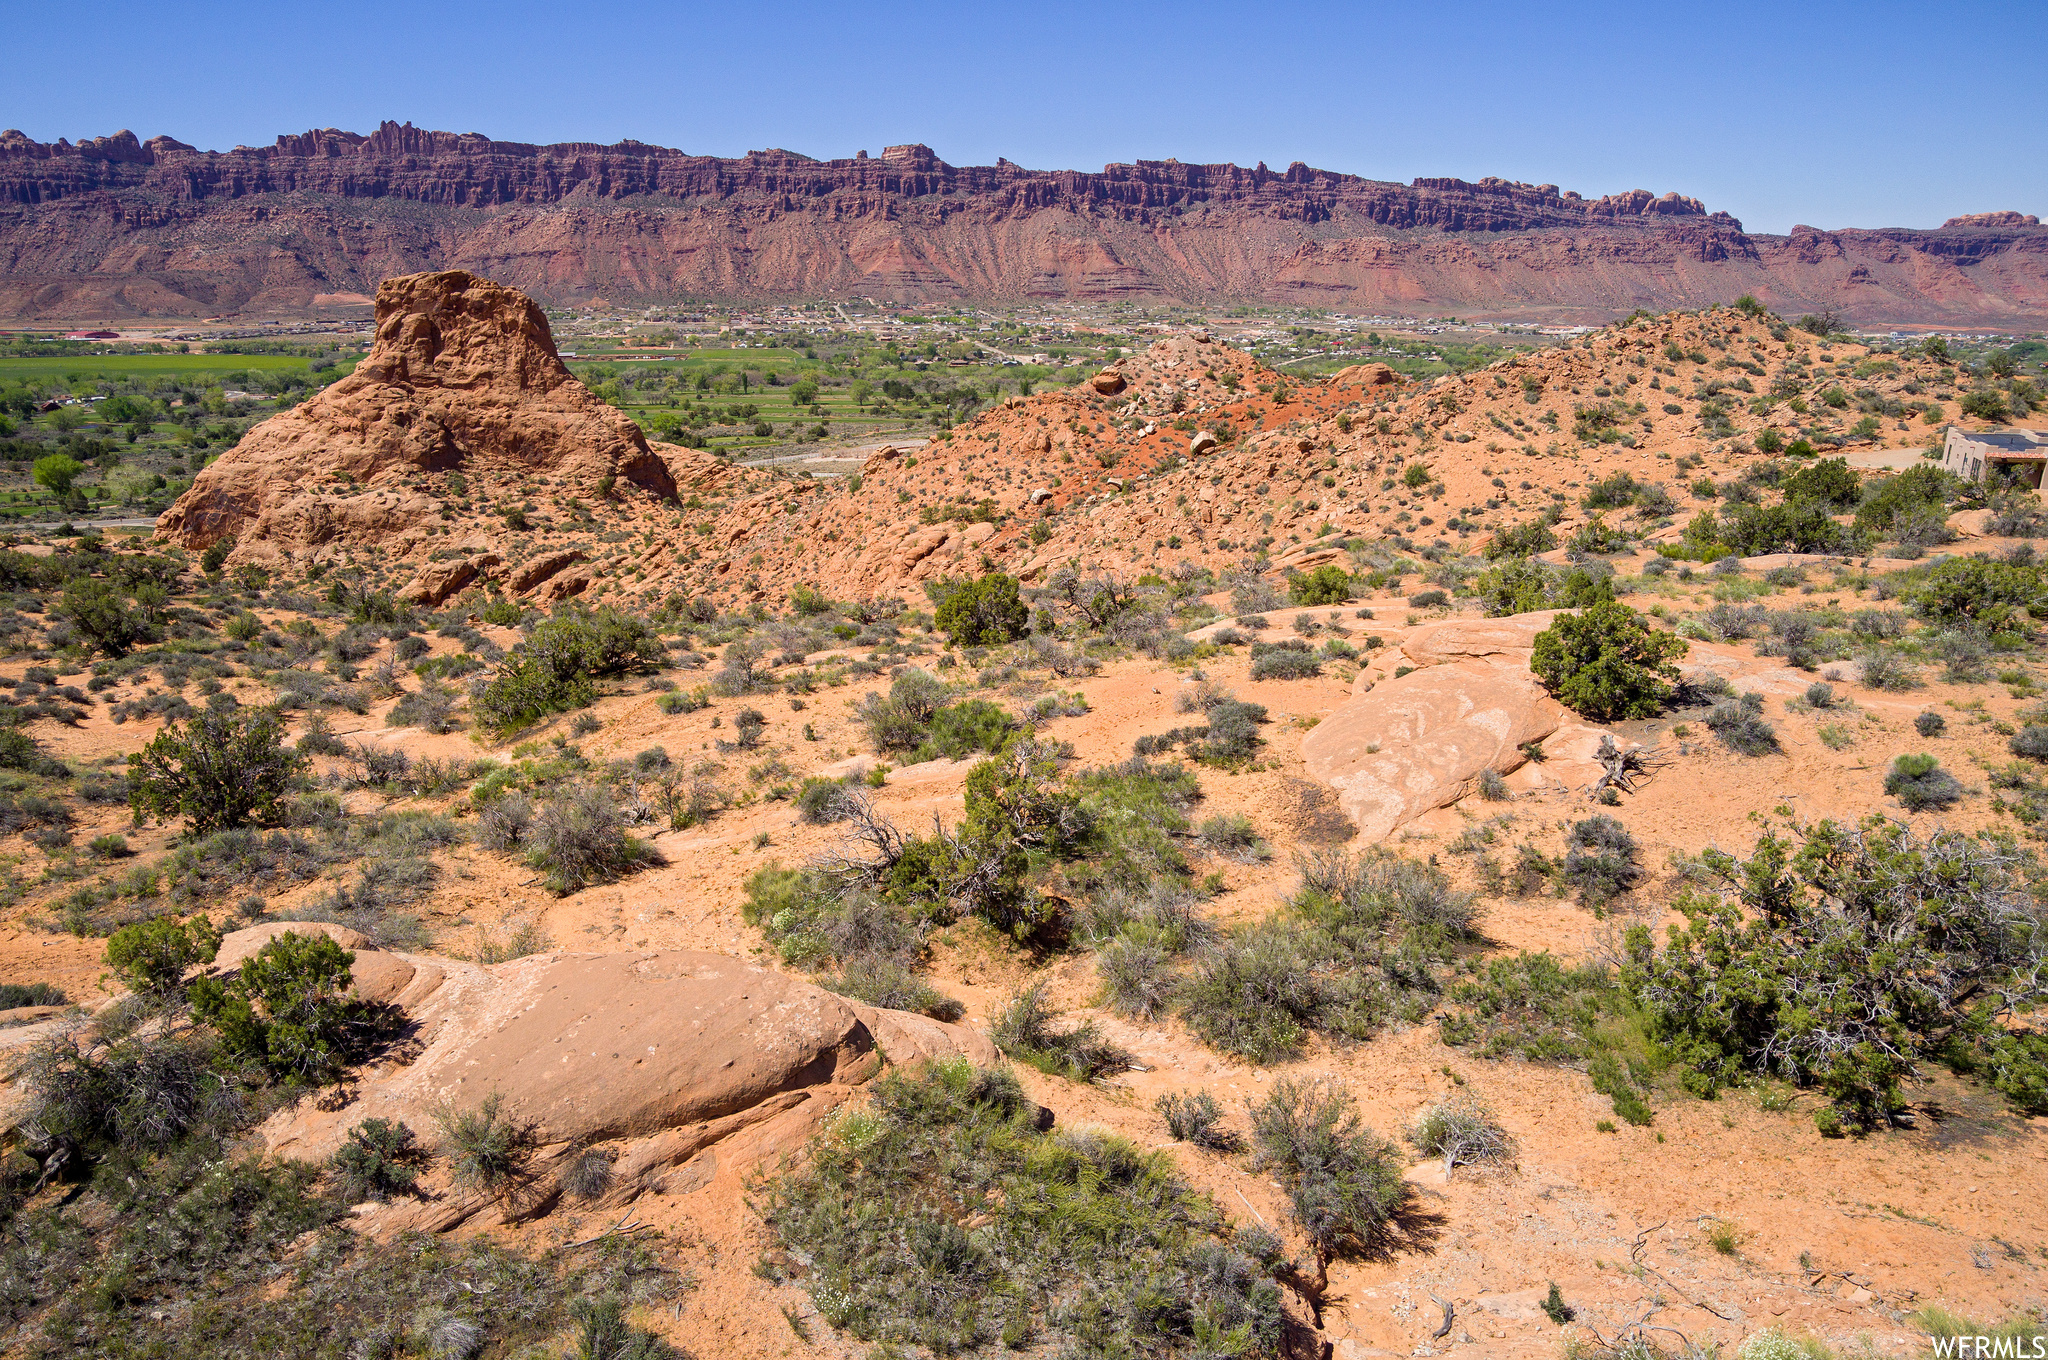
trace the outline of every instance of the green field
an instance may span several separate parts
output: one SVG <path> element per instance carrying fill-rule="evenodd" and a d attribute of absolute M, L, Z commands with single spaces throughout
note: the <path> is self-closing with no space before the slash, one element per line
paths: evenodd
<path fill-rule="evenodd" d="M 304 357 L 276 355 L 149 354 L 126 355 L 110 354 L 81 356 L 9 357 L 0 354 L 0 381 L 23 381 L 79 378 L 92 381 L 123 378 L 144 379 L 188 375 L 211 376 L 234 371 L 304 371 L 310 362 Z"/>
<path fill-rule="evenodd" d="M 604 348 L 594 346 L 589 349 L 575 348 L 575 357 L 563 361 L 572 366 L 588 363 L 616 363 L 656 365 L 681 369 L 719 364 L 759 369 L 781 365 L 818 362 L 804 359 L 800 350 L 788 348 L 698 348 L 672 350 L 673 357 L 647 357 L 630 345 L 615 357 Z"/>

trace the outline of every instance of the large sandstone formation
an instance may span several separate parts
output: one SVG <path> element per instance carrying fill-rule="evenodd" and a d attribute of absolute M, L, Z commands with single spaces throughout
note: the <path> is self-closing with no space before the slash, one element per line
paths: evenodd
<path fill-rule="evenodd" d="M 295 311 L 368 293 L 382 276 L 459 265 L 553 300 L 854 295 L 898 301 L 1157 298 L 1207 304 L 1251 298 L 1360 311 L 1425 311 L 1593 319 L 1755 295 L 1788 314 L 1830 308 L 1862 320 L 2005 322 L 2048 306 L 2048 232 L 2020 213 L 1976 214 L 1932 231 L 1794 229 L 1787 237 L 1756 234 L 1689 197 L 1638 190 L 1591 200 L 1548 184 L 1425 178 L 1404 186 L 1309 168 L 1139 162 L 1090 173 L 949 165 L 918 144 L 831 162 L 777 149 L 726 160 L 637 143 L 533 146 L 387 124 L 368 136 L 328 128 L 220 153 L 124 132 L 71 145 L 0 132 L 0 315 L 101 317 Z"/>
<path fill-rule="evenodd" d="M 1534 637 L 1554 616 L 1548 612 L 1495 620 L 1458 620 L 1416 631 L 1399 646 L 1400 657 L 1385 659 L 1360 677 L 1360 692 L 1310 731 L 1302 743 L 1309 773 L 1336 789 L 1341 804 L 1367 841 L 1382 841 L 1410 821 L 1472 793 L 1483 770 L 1507 773 L 1526 762 L 1525 744 L 1550 738 L 1573 717 L 1543 691 L 1528 666 Z M 1416 668 L 1398 677 L 1386 672 L 1394 661 Z"/>
<path fill-rule="evenodd" d="M 543 312 L 524 294 L 463 272 L 448 271 L 386 280 L 378 289 L 375 345 L 354 372 L 303 404 L 263 422 L 203 472 L 158 523 L 158 535 L 193 550 L 233 537 L 236 561 L 265 561 L 283 555 L 321 558 L 349 548 L 390 545 L 396 535 L 434 520 L 448 492 L 444 479 L 427 486 L 426 475 L 459 472 L 468 482 L 467 494 L 484 501 L 533 474 L 545 474 L 585 495 L 595 494 L 602 479 L 661 498 L 724 474 L 710 456 L 648 441 L 634 422 L 592 395 L 561 363 Z"/>
<path fill-rule="evenodd" d="M 1541 611 L 1500 618 L 1458 618 L 1414 629 L 1360 673 L 1353 696 L 1306 735 L 1301 749 L 1310 774 L 1335 788 L 1341 806 L 1368 842 L 1385 840 L 1421 818 L 1475 793 L 1483 771 L 1512 776 L 1510 787 L 1591 793 L 1603 770 L 1595 755 L 1612 732 L 1581 719 L 1548 695 L 1529 668 L 1535 640 L 1560 611 Z M 1682 670 L 1694 682 L 1712 677 L 1774 697 L 1790 698 L 1812 683 L 1812 676 L 1726 646 L 1691 642 Z M 1530 762 L 1530 743 L 1540 743 L 1541 764 Z M 1750 559 L 1747 564 L 1777 565 L 1765 559 Z"/>
<path fill-rule="evenodd" d="M 406 1041 L 387 1058 L 355 1074 L 343 1100 L 305 1101 L 277 1113 L 259 1131 L 268 1150 L 313 1162 L 333 1154 L 351 1128 L 369 1117 L 403 1121 L 431 1142 L 444 1110 L 473 1110 L 495 1096 L 503 1117 L 525 1131 L 535 1152 L 533 1194 L 508 1207 L 455 1194 L 401 1206 L 390 1226 L 444 1228 L 482 1212 L 533 1212 L 551 1203 L 551 1172 L 564 1157 L 596 1147 L 612 1158 L 612 1202 L 663 1189 L 671 1170 L 743 1133 L 760 1156 L 795 1148 L 818 1117 L 841 1103 L 885 1063 L 963 1056 L 982 1064 L 998 1061 L 994 1046 L 979 1032 L 913 1014 L 873 1008 L 726 955 L 691 951 L 533 955 L 489 968 L 457 960 L 379 950 L 347 927 L 323 923 L 269 923 L 226 935 L 211 971 L 225 975 L 281 932 L 323 933 L 354 952 L 355 995 L 400 1015 Z M 8 1030 L 0 1046 L 0 1066 L 19 1066 L 14 1057 L 66 1020 Z M 25 1096 L 17 1082 L 0 1091 L 0 1117 L 22 1118 Z"/>

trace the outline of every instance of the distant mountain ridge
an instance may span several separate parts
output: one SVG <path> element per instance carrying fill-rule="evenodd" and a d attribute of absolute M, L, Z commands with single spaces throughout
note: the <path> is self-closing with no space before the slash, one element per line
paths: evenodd
<path fill-rule="evenodd" d="M 2015 212 L 1977 213 L 1939 228 L 1754 234 L 1693 198 L 1638 190 L 1591 200 L 1552 185 L 1425 178 L 1403 185 L 1309 168 L 1142 162 L 1092 172 L 951 166 L 920 144 L 829 162 L 778 149 L 714 158 L 640 143 L 527 145 L 388 122 L 369 135 L 324 128 L 218 153 L 125 131 L 72 144 L 0 132 L 0 314 L 21 318 L 303 313 L 323 295 L 374 293 L 381 278 L 435 268 L 469 268 L 550 302 L 865 297 L 881 300 L 1267 302 L 1352 310 L 1596 321 L 1634 310 L 1704 305 L 1750 292 L 1786 312 L 1831 308 L 1862 322 L 2024 325 L 2048 313 L 2048 230 Z"/>

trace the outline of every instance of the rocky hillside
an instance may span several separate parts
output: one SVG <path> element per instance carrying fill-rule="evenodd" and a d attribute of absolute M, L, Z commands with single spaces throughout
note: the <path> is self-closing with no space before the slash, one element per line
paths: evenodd
<path fill-rule="evenodd" d="M 1753 497 L 1778 448 L 1898 453 L 1901 466 L 1961 416 L 1961 375 L 1937 358 L 1821 338 L 1733 308 L 1636 318 L 1568 347 L 1507 359 L 1481 371 L 1416 384 L 1374 364 L 1303 384 L 1198 331 L 1168 338 L 1071 388 L 1015 398 L 915 448 L 877 450 L 856 477 L 840 483 L 732 467 L 700 452 L 650 442 L 561 368 L 539 309 L 513 291 L 453 272 L 386 281 L 379 293 L 378 342 L 355 375 L 257 429 L 210 467 L 162 520 L 158 533 L 194 550 L 233 537 L 232 562 L 291 568 L 365 564 L 419 601 L 436 603 L 469 586 L 556 599 L 594 589 L 652 604 L 673 594 L 779 607 L 805 585 L 845 598 L 917 593 L 924 581 L 998 568 L 1039 585 L 1062 566 L 1134 576 L 1184 563 L 1221 572 L 1254 562 L 1277 576 L 1336 560 L 1356 541 L 1475 553 L 1498 531 L 1543 518 L 1560 547 L 1582 532 L 1654 543 L 1676 540 L 1697 511 Z"/>
<path fill-rule="evenodd" d="M 1038 584 L 1063 565 L 1135 576 L 1183 562 L 1219 571 L 1258 558 L 1276 575 L 1339 559 L 1356 539 L 1476 553 L 1496 531 L 1545 517 L 1559 546 L 1589 526 L 1651 542 L 1676 540 L 1697 510 L 1716 507 L 1728 484 L 1802 439 L 1850 451 L 1924 447 L 1958 411 L 1953 371 L 1922 355 L 1880 355 L 1727 309 L 1636 320 L 1571 347 L 1508 360 L 1476 373 L 1410 384 L 1380 366 L 1355 367 L 1321 383 L 1300 384 L 1199 333 L 1165 340 L 1074 389 L 1014 399 L 916 450 L 878 452 L 846 488 L 780 482 L 693 513 L 695 545 L 649 563 L 649 580 L 718 598 L 780 600 L 793 585 L 810 584 L 847 595 L 903 592 L 937 576 L 974 574 L 986 563 Z"/>
<path fill-rule="evenodd" d="M 1695 199 L 1640 190 L 1591 200 L 1552 185 L 1426 178 L 1405 186 L 1313 169 L 1145 162 L 1088 172 L 950 166 L 922 145 L 887 148 L 878 158 L 824 161 L 777 149 L 726 160 L 637 143 L 524 145 L 386 123 L 371 136 L 327 129 L 279 138 L 275 146 L 205 153 L 167 136 L 40 144 L 13 130 L 0 135 L 0 314 L 21 317 L 177 316 L 302 311 L 324 297 L 367 294 L 385 276 L 461 266 L 505 281 L 546 300 L 859 296 L 881 299 L 1268 301 L 1361 311 L 1451 309 L 1467 314 L 1604 320 L 1637 309 L 1700 306 L 1752 293 L 1787 314 L 1831 308 L 1861 320 L 2010 323 L 2048 306 L 2048 232 L 2018 213 L 1975 214 L 1933 231 L 1796 229 L 1788 236 L 1756 235 Z"/>

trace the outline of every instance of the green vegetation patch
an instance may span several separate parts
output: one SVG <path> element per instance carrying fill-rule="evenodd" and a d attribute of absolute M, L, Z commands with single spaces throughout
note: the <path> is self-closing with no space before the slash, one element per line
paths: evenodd
<path fill-rule="evenodd" d="M 1253 1254 L 1232 1245 L 1230 1226 L 1211 1201 L 1188 1185 L 1165 1154 L 1149 1153 L 1106 1132 L 1042 1130 L 1039 1111 L 1010 1074 L 957 1061 L 890 1073 L 876 1083 L 870 1105 L 840 1115 L 811 1143 L 806 1166 L 771 1186 L 759 1207 L 781 1247 L 802 1263 L 789 1268 L 829 1323 L 866 1342 L 927 1347 L 938 1355 L 992 1347 L 1033 1348 L 1082 1359 L 1136 1356 L 1278 1356 L 1283 1316 L 1263 1239 Z"/>

